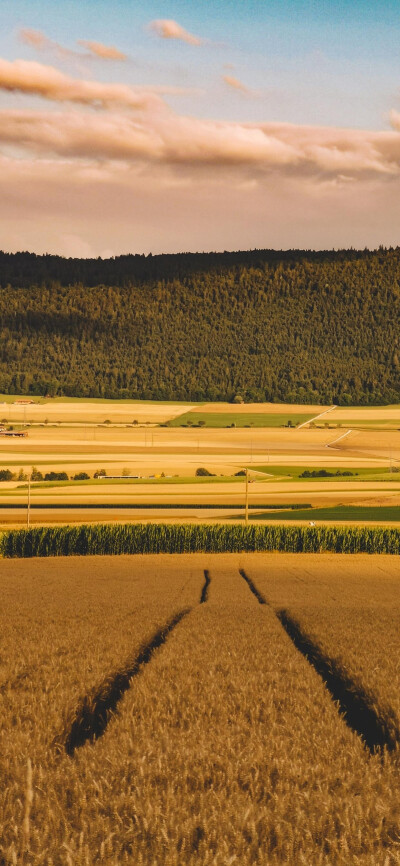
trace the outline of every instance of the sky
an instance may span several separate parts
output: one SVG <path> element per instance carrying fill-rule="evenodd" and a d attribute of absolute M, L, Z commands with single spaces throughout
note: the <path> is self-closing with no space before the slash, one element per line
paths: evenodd
<path fill-rule="evenodd" d="M 326 248 L 396 246 L 400 241 L 400 1 L 339 0 L 170 0 L 56 0 L 0 0 L 0 248 L 12 252 L 20 250 L 84 257 L 145 253 L 261 248 Z"/>

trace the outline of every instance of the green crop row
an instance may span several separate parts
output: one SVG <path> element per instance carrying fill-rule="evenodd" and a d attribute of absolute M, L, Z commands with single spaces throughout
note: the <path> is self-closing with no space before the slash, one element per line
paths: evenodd
<path fill-rule="evenodd" d="M 17 557 L 80 555 L 111 555 L 145 553 L 238 552 L 269 551 L 296 552 L 377 553 L 400 554 L 400 530 L 390 528 L 354 528 L 321 526 L 316 528 L 276 525 L 264 526 L 212 525 L 124 524 L 118 525 L 103 524 L 72 527 L 35 528 L 28 530 L 11 530 L 0 535 L 0 554 L 4 557 Z"/>

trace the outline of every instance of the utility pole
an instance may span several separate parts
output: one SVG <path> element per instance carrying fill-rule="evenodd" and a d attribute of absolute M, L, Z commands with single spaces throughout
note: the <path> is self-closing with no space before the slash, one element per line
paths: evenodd
<path fill-rule="evenodd" d="M 248 516 L 249 518 L 248 509 L 248 469 L 246 466 L 245 473 L 245 526 L 248 526 Z"/>
<path fill-rule="evenodd" d="M 28 491 L 27 512 L 27 528 L 29 531 L 30 525 L 30 492 L 31 476 L 29 476 L 28 479 Z"/>

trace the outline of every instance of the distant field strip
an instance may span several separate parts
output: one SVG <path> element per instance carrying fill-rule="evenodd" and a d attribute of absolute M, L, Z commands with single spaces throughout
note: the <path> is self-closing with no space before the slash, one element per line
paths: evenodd
<path fill-rule="evenodd" d="M 246 509 L 243 503 L 234 504 L 212 503 L 193 503 L 189 502 L 183 503 L 145 503 L 84 503 L 80 502 L 76 503 L 34 503 L 30 502 L 30 509 L 55 509 L 59 510 L 92 509 L 131 509 L 135 510 L 160 509 L 192 509 L 241 510 Z M 269 503 L 271 504 L 249 504 L 249 509 L 265 509 L 274 510 L 312 508 L 309 503 L 293 504 Z M 27 509 L 26 501 L 22 503 L 0 503 L 0 509 L 4 509 L 12 507 L 14 509 Z"/>
<path fill-rule="evenodd" d="M 255 514 L 251 515 L 252 519 L 263 520 L 283 521 L 290 520 L 327 521 L 340 523 L 341 521 L 364 522 L 400 522 L 400 506 L 339 506 L 304 509 L 281 511 L 279 513 Z"/>
<path fill-rule="evenodd" d="M 276 428 L 277 427 L 287 426 L 291 421 L 291 426 L 295 427 L 313 419 L 311 414 L 286 413 L 251 413 L 237 412 L 233 411 L 225 414 L 216 412 L 190 412 L 182 414 L 168 422 L 168 426 L 173 427 L 180 427 L 185 425 L 194 426 L 199 425 L 199 421 L 202 426 L 210 428 L 222 428 L 231 426 L 240 427 Z"/>

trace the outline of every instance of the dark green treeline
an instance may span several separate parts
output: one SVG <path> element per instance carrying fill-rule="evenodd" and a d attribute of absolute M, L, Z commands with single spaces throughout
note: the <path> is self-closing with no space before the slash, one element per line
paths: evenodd
<path fill-rule="evenodd" d="M 108 260 L 82 260 L 22 253 L 13 255 L 0 252 L 0 392 L 122 398 L 201 400 L 229 400 L 239 393 L 247 400 L 264 401 L 376 404 L 400 401 L 400 248 L 374 251 L 304 252 L 251 251 L 234 253 L 151 256 L 124 256 Z"/>

